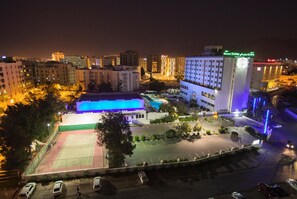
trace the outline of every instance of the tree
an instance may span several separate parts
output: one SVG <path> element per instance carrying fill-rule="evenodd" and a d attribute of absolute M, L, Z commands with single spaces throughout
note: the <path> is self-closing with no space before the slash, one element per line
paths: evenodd
<path fill-rule="evenodd" d="M 171 114 L 175 113 L 175 110 L 173 106 L 168 103 L 167 104 L 163 103 L 160 105 L 160 109 L 159 110 L 163 112 L 168 112 L 171 116 Z"/>
<path fill-rule="evenodd" d="M 88 85 L 88 90 L 94 90 L 96 86 L 96 85 L 95 81 L 91 81 Z"/>
<path fill-rule="evenodd" d="M 143 67 L 141 67 L 141 76 L 142 78 L 145 74 L 145 71 Z"/>
<path fill-rule="evenodd" d="M 153 80 L 153 81 L 149 83 L 149 88 L 150 90 L 154 90 L 158 92 L 160 92 L 160 91 L 165 89 L 165 84 L 166 83 L 155 80 Z"/>
<path fill-rule="evenodd" d="M 136 146 L 132 144 L 133 137 L 130 128 L 128 121 L 123 114 L 119 113 L 110 113 L 102 117 L 102 123 L 97 123 L 96 127 L 95 129 L 97 133 L 99 147 L 100 146 L 104 145 L 107 150 L 107 156 L 109 163 L 109 167 L 121 167 L 125 161 L 125 155 L 131 156 Z"/>
<path fill-rule="evenodd" d="M 112 87 L 110 83 L 106 83 L 104 82 L 99 85 L 98 86 L 98 91 L 101 92 L 113 92 L 113 91 Z"/>
<path fill-rule="evenodd" d="M 29 158 L 31 154 L 31 145 L 33 140 L 38 139 L 44 141 L 49 134 L 49 127 L 46 125 L 55 121 L 58 111 L 60 111 L 64 108 L 63 104 L 60 104 L 56 97 L 53 93 L 48 93 L 44 99 L 37 100 L 33 98 L 28 100 L 28 104 L 22 104 L 18 103 L 13 106 L 9 106 L 4 115 L 1 119 L 0 128 L 0 152 L 5 158 L 3 165 L 5 169 L 18 169 L 22 170 L 26 165 L 26 163 Z"/>
<path fill-rule="evenodd" d="M 178 136 L 182 136 L 185 135 L 187 136 L 191 130 L 192 130 L 190 125 L 189 124 L 184 122 L 185 123 L 178 124 L 173 127 Z"/>

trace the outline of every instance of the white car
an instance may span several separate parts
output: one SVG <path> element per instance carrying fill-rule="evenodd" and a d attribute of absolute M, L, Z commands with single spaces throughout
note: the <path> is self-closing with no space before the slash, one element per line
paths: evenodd
<path fill-rule="evenodd" d="M 138 175 L 142 184 L 145 184 L 149 182 L 148 178 L 145 172 L 144 171 L 140 171 L 139 170 Z"/>
<path fill-rule="evenodd" d="M 54 182 L 53 193 L 54 196 L 57 196 L 62 194 L 63 190 L 63 181 L 59 180 L 59 181 Z"/>
<path fill-rule="evenodd" d="M 100 191 L 102 188 L 101 181 L 101 177 L 99 176 L 95 177 L 94 176 L 93 183 L 93 190 L 98 191 Z"/>
<path fill-rule="evenodd" d="M 297 191 L 297 181 L 293 179 L 290 178 L 285 181 L 291 186 L 291 187 Z"/>
<path fill-rule="evenodd" d="M 34 182 L 30 182 L 26 184 L 22 189 L 19 194 L 19 198 L 26 199 L 30 198 L 32 195 L 36 187 L 36 183 Z"/>
<path fill-rule="evenodd" d="M 231 194 L 232 198 L 237 199 L 245 199 L 245 197 L 241 194 L 237 192 L 234 192 Z"/>

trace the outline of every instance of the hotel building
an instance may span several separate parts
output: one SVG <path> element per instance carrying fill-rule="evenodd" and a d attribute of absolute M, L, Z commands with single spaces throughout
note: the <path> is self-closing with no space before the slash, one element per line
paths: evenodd
<path fill-rule="evenodd" d="M 181 96 L 188 102 L 192 100 L 196 101 L 198 105 L 211 111 L 226 112 L 232 112 L 245 109 L 247 105 L 252 71 L 254 52 L 246 53 L 241 53 L 226 51 L 222 52 L 222 47 L 212 47 L 211 51 L 208 47 L 202 56 L 186 57 L 185 66 L 185 75 L 184 79 L 180 84 L 180 88 Z"/>

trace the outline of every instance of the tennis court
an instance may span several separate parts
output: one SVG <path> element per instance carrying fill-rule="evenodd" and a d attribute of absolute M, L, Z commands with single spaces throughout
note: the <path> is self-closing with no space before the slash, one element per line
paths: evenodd
<path fill-rule="evenodd" d="M 46 154 L 36 170 L 37 173 L 51 172 L 56 171 L 62 171 L 79 169 L 92 168 L 97 168 L 104 167 L 104 159 L 103 148 L 97 145 L 97 135 L 94 131 L 94 129 L 90 129 L 88 130 L 83 130 L 69 131 L 60 133 L 49 150 Z"/>

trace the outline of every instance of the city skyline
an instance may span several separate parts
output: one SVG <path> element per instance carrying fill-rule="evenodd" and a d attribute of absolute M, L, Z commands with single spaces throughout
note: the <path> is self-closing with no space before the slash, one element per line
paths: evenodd
<path fill-rule="evenodd" d="M 224 49 L 250 51 L 256 51 L 256 58 L 281 57 L 296 58 L 297 50 L 297 34 L 294 8 L 296 3 L 292 1 L 285 4 L 280 4 L 276 1 L 249 1 L 248 4 L 236 1 L 223 2 L 214 0 L 206 2 L 186 1 L 136 1 L 132 0 L 127 2 L 113 0 L 111 1 L 93 1 L 83 2 L 59 1 L 59 3 L 34 1 L 26 2 L 21 1 L 3 2 L 1 7 L 6 8 L 0 14 L 0 19 L 5 22 L 5 29 L 0 34 L 0 55 L 36 57 L 49 57 L 53 51 L 60 50 L 67 55 L 77 55 L 100 56 L 112 54 L 118 54 L 128 49 L 138 50 L 140 56 L 146 56 L 152 54 L 168 54 L 174 56 L 185 56 L 201 54 L 204 45 L 223 45 Z"/>

